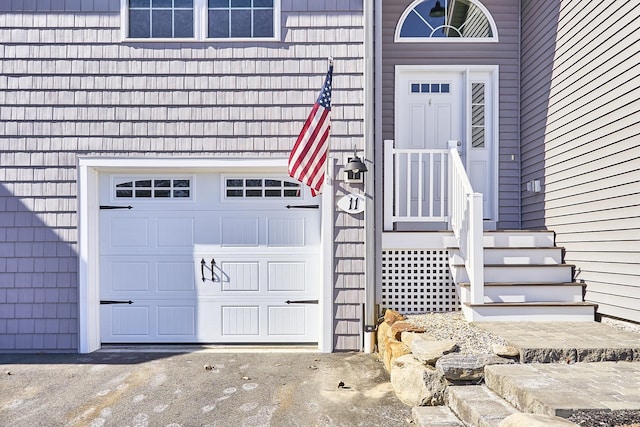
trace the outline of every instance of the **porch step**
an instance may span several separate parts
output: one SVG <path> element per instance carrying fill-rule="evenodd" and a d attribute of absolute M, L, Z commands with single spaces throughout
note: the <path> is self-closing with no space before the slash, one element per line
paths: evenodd
<path fill-rule="evenodd" d="M 576 282 L 556 283 L 508 282 L 510 283 L 496 282 L 488 282 L 484 284 L 484 303 L 497 303 L 542 302 L 582 302 L 584 285 Z M 470 301 L 470 283 L 466 282 L 462 282 L 458 284 L 461 293 L 460 297 L 462 301 Z"/>
<path fill-rule="evenodd" d="M 586 321 L 593 322 L 595 319 L 595 311 L 597 304 L 586 302 L 523 302 L 515 303 L 511 302 L 499 303 L 471 304 L 467 302 L 462 304 L 462 310 L 468 321 Z"/>
<path fill-rule="evenodd" d="M 481 427 L 498 427 L 501 421 L 505 418 L 519 411 L 510 404 L 484 385 L 470 386 L 449 386 L 447 389 L 447 404 L 454 414 L 467 425 Z"/>
<path fill-rule="evenodd" d="M 516 264 L 562 264 L 564 248 L 560 247 L 541 247 L 537 248 L 531 247 L 488 247 L 484 249 L 484 262 L 487 264 L 507 264 L 511 265 Z M 459 249 L 454 247 L 447 248 L 452 258 L 451 261 L 454 264 L 463 264 L 464 260 L 460 253 Z"/>
<path fill-rule="evenodd" d="M 573 265 L 565 264 L 485 264 L 484 269 L 484 274 L 485 282 L 509 282 L 538 283 L 542 282 L 553 283 L 560 282 L 564 283 L 573 281 Z M 451 265 L 453 278 L 456 283 L 465 282 L 469 282 L 469 278 L 466 270 L 463 265 Z"/>
<path fill-rule="evenodd" d="M 485 248 L 494 247 L 528 247 L 532 248 L 551 247 L 555 247 L 555 234 L 553 231 L 523 230 L 501 230 L 499 231 L 485 231 L 483 235 L 483 244 Z"/>

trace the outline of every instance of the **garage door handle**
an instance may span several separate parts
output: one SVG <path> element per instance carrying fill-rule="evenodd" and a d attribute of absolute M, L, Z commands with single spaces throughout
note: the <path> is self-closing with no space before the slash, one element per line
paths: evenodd
<path fill-rule="evenodd" d="M 102 305 L 121 304 L 130 304 L 134 303 L 130 300 L 126 301 L 107 300 L 106 300 L 101 300 L 100 303 Z"/>
<path fill-rule="evenodd" d="M 286 304 L 317 304 L 320 302 L 317 300 L 288 300 L 287 299 Z"/>
<path fill-rule="evenodd" d="M 200 263 L 201 267 L 201 279 L 204 283 L 206 281 L 205 270 L 206 262 L 204 258 L 202 258 Z M 216 264 L 215 260 L 213 257 L 210 262 L 211 279 L 212 283 L 217 281 L 215 277 L 214 268 Z"/>

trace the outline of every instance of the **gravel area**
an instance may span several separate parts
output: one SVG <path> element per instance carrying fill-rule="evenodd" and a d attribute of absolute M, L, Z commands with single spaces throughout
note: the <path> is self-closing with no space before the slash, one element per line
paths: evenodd
<path fill-rule="evenodd" d="M 462 312 L 458 311 L 454 312 L 435 312 L 417 315 L 407 315 L 407 321 L 417 326 L 425 328 L 425 333 L 433 337 L 438 340 L 450 340 L 454 341 L 458 344 L 460 353 L 467 354 L 478 354 L 493 353 L 492 345 L 496 344 L 501 345 L 506 345 L 506 343 L 502 338 L 469 323 L 465 320 Z"/>
<path fill-rule="evenodd" d="M 622 410 L 618 411 L 580 411 L 571 415 L 568 419 L 582 427 L 640 427 L 638 411 L 631 411 Z"/>

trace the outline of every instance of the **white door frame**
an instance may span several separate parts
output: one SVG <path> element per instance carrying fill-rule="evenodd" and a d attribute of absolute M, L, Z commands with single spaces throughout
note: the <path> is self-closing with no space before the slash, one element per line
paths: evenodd
<path fill-rule="evenodd" d="M 402 74 L 412 72 L 454 72 L 463 74 L 463 84 L 465 93 L 463 95 L 463 133 L 465 142 L 464 153 L 470 153 L 471 133 L 470 83 L 476 81 L 474 75 L 484 73 L 489 75 L 491 90 L 491 109 L 493 113 L 491 119 L 491 130 L 488 136 L 491 142 L 491 161 L 490 170 L 494 172 L 491 178 L 491 185 L 493 193 L 492 210 L 493 218 L 489 225 L 485 220 L 485 228 L 494 228 L 498 217 L 499 193 L 498 195 L 499 138 L 499 66 L 495 65 L 395 65 L 395 86 L 394 109 L 396 116 L 394 127 L 397 127 L 397 117 L 398 105 L 401 100 L 402 93 L 399 86 Z M 465 156 L 465 162 L 469 162 L 469 156 Z M 469 165 L 465 164 L 467 170 Z"/>
<path fill-rule="evenodd" d="M 127 172 L 156 169 L 179 171 L 251 170 L 253 172 L 264 172 L 287 173 L 287 159 L 279 158 L 254 158 L 250 159 L 224 158 L 217 159 L 205 158 L 119 158 L 89 157 L 79 156 L 78 161 L 78 242 L 79 265 L 78 326 L 78 353 L 89 353 L 101 349 L 100 320 L 99 249 L 99 174 L 112 171 Z M 332 218 L 334 202 L 333 190 L 331 177 L 326 177 L 325 190 L 322 194 L 321 232 L 321 273 L 319 307 L 321 315 L 318 348 L 321 352 L 333 352 L 333 307 L 332 300 L 333 250 L 331 250 L 333 231 L 333 223 Z"/>

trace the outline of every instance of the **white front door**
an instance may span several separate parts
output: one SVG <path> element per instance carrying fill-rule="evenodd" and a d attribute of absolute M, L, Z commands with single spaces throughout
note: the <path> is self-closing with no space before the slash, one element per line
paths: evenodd
<path fill-rule="evenodd" d="M 407 67 L 397 67 L 396 91 L 395 147 L 401 149 L 426 149 L 447 150 L 449 140 L 461 141 L 460 151 L 474 190 L 483 194 L 485 220 L 495 220 L 495 186 L 496 174 L 494 164 L 494 94 L 493 72 L 463 68 L 451 68 Z M 414 211 L 399 213 L 415 215 L 418 208 L 414 201 L 423 200 L 423 213 L 431 199 L 437 207 L 441 197 L 447 197 L 440 192 L 440 164 L 436 157 L 433 163 L 434 173 L 430 174 L 429 158 L 426 154 L 421 157 L 422 167 L 418 165 L 417 156 L 410 157 L 400 154 L 398 167 L 402 170 L 408 167 L 412 173 L 410 182 L 400 175 L 400 188 L 409 190 L 399 195 L 401 209 Z M 435 177 L 433 183 L 424 181 L 431 176 Z M 421 191 L 423 197 L 418 198 L 417 191 Z"/>
<path fill-rule="evenodd" d="M 312 343 L 318 341 L 320 316 L 317 303 L 319 298 L 320 209 L 315 208 L 306 190 L 286 177 L 272 174 L 204 173 L 184 174 L 155 173 L 151 174 L 100 174 L 100 259 L 101 339 L 103 343 L 170 343 L 174 342 L 251 343 Z"/>

